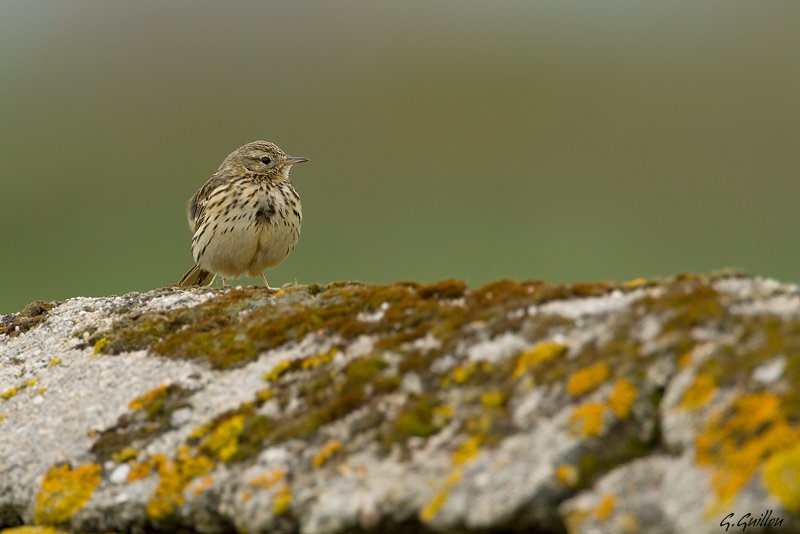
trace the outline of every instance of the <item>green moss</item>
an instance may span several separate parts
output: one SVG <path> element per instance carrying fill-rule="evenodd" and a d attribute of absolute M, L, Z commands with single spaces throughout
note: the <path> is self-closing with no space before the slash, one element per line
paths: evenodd
<path fill-rule="evenodd" d="M 47 302 L 42 300 L 38 300 L 27 305 L 22 311 L 15 315 L 0 317 L 0 334 L 5 334 L 12 337 L 36 327 L 47 319 L 47 313 L 55 307 L 64 302 Z"/>
<path fill-rule="evenodd" d="M 132 400 L 129 405 L 131 411 L 119 417 L 116 425 L 103 431 L 97 435 L 91 450 L 100 463 L 114 457 L 127 449 L 141 450 L 150 442 L 171 428 L 171 417 L 173 412 L 181 408 L 189 406 L 187 398 L 191 393 L 177 384 L 162 386 L 153 390 L 142 396 Z"/>
<path fill-rule="evenodd" d="M 614 289 L 613 284 L 577 285 L 574 290 L 566 286 L 551 286 L 539 281 L 525 282 L 498 280 L 473 291 L 468 290 L 462 280 L 445 280 L 429 285 L 405 282 L 382 286 L 348 282 L 287 288 L 282 295 L 268 294 L 256 288 L 227 291 L 193 308 L 153 312 L 123 317 L 108 332 L 95 332 L 87 341 L 92 344 L 105 339 L 98 347 L 105 353 L 114 354 L 124 351 L 147 349 L 164 356 L 203 359 L 220 369 L 240 365 L 252 360 L 260 353 L 292 341 L 298 341 L 308 334 L 320 330 L 339 334 L 345 341 L 364 334 L 379 334 L 377 349 L 395 349 L 404 343 L 431 333 L 446 342 L 459 335 L 462 325 L 475 320 L 489 320 L 492 333 L 519 328 L 520 319 L 509 322 L 504 311 L 577 294 L 600 294 Z M 383 313 L 381 321 L 371 322 L 362 319 L 360 313 Z"/>
<path fill-rule="evenodd" d="M 424 395 L 420 397 L 412 396 L 407 403 L 403 410 L 394 422 L 393 427 L 393 440 L 403 439 L 409 436 L 427 437 L 434 433 L 437 429 L 432 423 L 433 413 L 436 403 L 430 395 Z"/>
<path fill-rule="evenodd" d="M 454 420 L 462 423 L 455 432 L 476 450 L 493 447 L 517 431 L 509 412 L 521 395 L 535 386 L 565 392 L 571 375 L 596 365 L 609 371 L 588 389 L 572 388 L 587 396 L 601 393 L 605 385 L 625 377 L 637 391 L 637 403 L 652 401 L 654 413 L 663 392 L 648 385 L 645 378 L 653 357 L 643 357 L 633 328 L 644 314 L 655 314 L 667 320 L 658 355 L 671 350 L 677 357 L 693 348 L 692 329 L 698 326 L 724 328 L 745 322 L 744 342 L 762 336 L 766 341 L 747 355 L 719 350 L 706 364 L 708 374 L 747 373 L 780 350 L 791 358 L 800 353 L 800 328 L 775 321 L 768 323 L 728 316 L 724 295 L 717 294 L 705 277 L 682 276 L 658 284 L 664 291 L 657 297 L 646 298 L 617 316 L 604 343 L 590 341 L 568 359 L 566 344 L 547 357 L 530 357 L 520 367 L 521 354 L 492 363 L 459 361 L 446 371 L 431 372 L 440 357 L 458 355 L 463 342 L 514 331 L 531 342 L 552 340 L 576 327 L 572 319 L 544 314 L 529 319 L 526 308 L 556 299 L 604 295 L 616 290 L 627 291 L 654 284 L 641 281 L 625 285 L 604 282 L 556 286 L 537 281 L 498 280 L 471 291 L 461 281 L 447 280 L 428 285 L 406 282 L 382 286 L 350 282 L 289 288 L 277 296 L 252 288 L 222 293 L 195 308 L 145 314 L 125 319 L 97 338 L 109 339 L 108 352 L 144 343 L 152 352 L 170 357 L 202 359 L 221 369 L 250 362 L 260 353 L 318 332 L 336 334 L 342 341 L 339 349 L 360 335 L 370 335 L 375 343 L 372 354 L 348 361 L 347 365 L 333 364 L 335 352 L 284 362 L 267 375 L 270 389 L 198 430 L 188 444 L 195 452 L 217 461 L 238 462 L 253 458 L 266 446 L 296 438 L 313 440 L 321 426 L 346 418 L 351 433 L 372 432 L 387 446 L 404 445 L 410 437 L 427 438 Z M 586 439 L 584 481 L 592 480 L 624 460 L 651 452 L 658 439 L 641 441 L 642 422 L 633 416 L 603 424 L 617 425 Z M 422 382 L 422 389 L 404 398 L 400 388 L 407 373 L 412 373 Z M 284 409 L 302 403 L 290 413 L 263 416 L 260 407 L 269 400 Z M 153 399 L 151 412 L 143 408 L 141 419 L 161 421 L 165 412 Z M 430 333 L 438 341 L 433 350 L 420 350 L 412 343 Z M 381 397 L 391 392 L 400 411 L 380 411 Z M 596 400 L 601 409 L 608 399 Z"/>
<path fill-rule="evenodd" d="M 350 363 L 345 369 L 345 375 L 347 379 L 346 389 L 361 387 L 366 383 L 377 373 L 389 365 L 378 358 L 368 358 L 370 359 L 356 360 Z"/>

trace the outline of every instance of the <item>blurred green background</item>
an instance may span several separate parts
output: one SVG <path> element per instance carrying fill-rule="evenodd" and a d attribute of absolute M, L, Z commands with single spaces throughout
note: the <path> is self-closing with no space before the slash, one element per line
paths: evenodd
<path fill-rule="evenodd" d="M 0 13 L 0 314 L 17 311 L 30 301 L 144 291 L 177 282 L 192 264 L 184 205 L 233 149 L 258 138 L 273 141 L 288 153 L 312 159 L 291 172 L 303 200 L 303 234 L 295 253 L 266 276 L 272 285 L 353 279 L 377 282 L 463 278 L 474 287 L 498 276 L 559 282 L 663 276 L 681 271 L 704 272 L 730 266 L 787 281 L 800 281 L 797 250 L 800 239 L 800 2 L 690 1 L 529 2 L 424 1 L 260 2 L 165 1 L 2 1 Z"/>

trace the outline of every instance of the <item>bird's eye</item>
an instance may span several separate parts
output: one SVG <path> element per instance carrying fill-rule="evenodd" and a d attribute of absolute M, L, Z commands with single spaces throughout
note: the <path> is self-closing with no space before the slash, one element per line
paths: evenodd
<path fill-rule="evenodd" d="M 261 158 L 261 162 L 266 165 L 268 165 L 271 163 L 271 159 L 269 157 L 265 156 Z"/>

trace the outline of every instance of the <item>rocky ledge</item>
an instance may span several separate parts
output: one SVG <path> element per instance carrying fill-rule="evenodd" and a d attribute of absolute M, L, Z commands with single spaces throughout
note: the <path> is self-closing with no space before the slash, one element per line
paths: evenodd
<path fill-rule="evenodd" d="M 472 290 L 461 282 L 287 286 L 275 294 L 258 287 L 189 290 L 173 287 L 115 297 L 34 303 L 18 314 L 0 317 L 0 526 L 11 532 L 299 532 L 305 534 L 363 532 L 717 533 L 747 525 L 747 532 L 800 530 L 800 292 L 797 286 L 735 274 L 708 276 L 681 275 L 668 280 L 564 285 L 500 280 Z"/>

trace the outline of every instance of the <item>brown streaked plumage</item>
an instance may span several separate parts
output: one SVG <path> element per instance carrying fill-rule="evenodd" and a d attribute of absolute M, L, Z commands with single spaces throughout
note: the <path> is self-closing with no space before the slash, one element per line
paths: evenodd
<path fill-rule="evenodd" d="M 216 275 L 222 276 L 224 285 L 226 278 L 235 278 L 247 274 L 253 277 L 260 275 L 269 289 L 263 270 L 280 264 L 293 250 L 299 238 L 302 216 L 300 199 L 289 178 L 289 169 L 293 164 L 309 160 L 288 156 L 274 144 L 266 141 L 256 141 L 241 147 L 229 155 L 215 173 L 191 198 L 186 209 L 190 227 L 194 234 L 191 247 L 196 264 L 178 283 L 182 286 L 206 286 L 212 283 Z"/>

